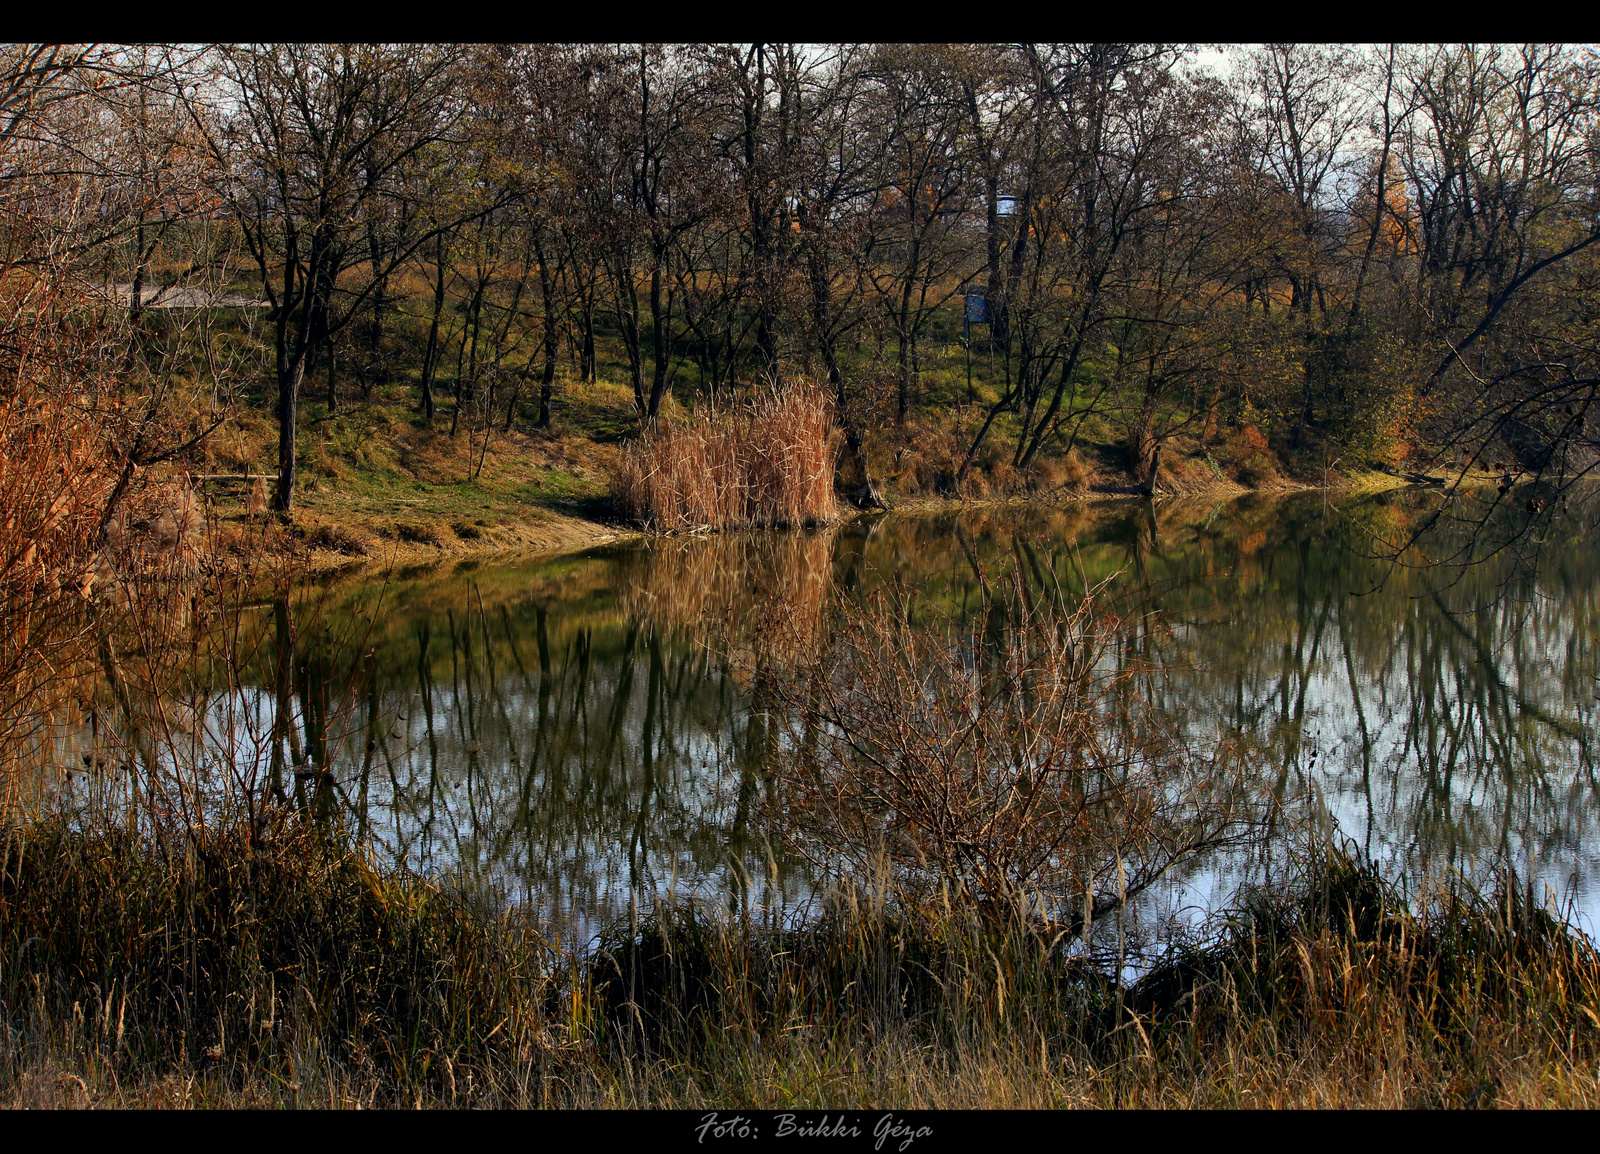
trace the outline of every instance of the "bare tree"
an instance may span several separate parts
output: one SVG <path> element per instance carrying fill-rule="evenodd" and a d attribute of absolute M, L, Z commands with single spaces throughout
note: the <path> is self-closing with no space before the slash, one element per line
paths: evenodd
<path fill-rule="evenodd" d="M 457 200 L 372 261 L 365 234 L 370 222 L 393 220 L 392 208 L 417 167 L 439 164 L 448 148 L 459 143 L 467 109 L 453 87 L 466 54 L 457 48 L 310 45 L 272 45 L 220 49 L 219 70 L 231 103 L 195 108 L 195 116 L 223 173 L 219 186 L 239 222 L 271 307 L 278 391 L 279 463 L 275 507 L 286 513 L 293 504 L 299 391 L 312 356 L 358 317 L 395 268 L 454 224 L 488 211 L 470 179 L 459 180 Z"/>

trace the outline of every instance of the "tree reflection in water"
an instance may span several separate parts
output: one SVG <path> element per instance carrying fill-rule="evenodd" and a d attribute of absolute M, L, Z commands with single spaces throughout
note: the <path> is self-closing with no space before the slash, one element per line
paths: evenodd
<path fill-rule="evenodd" d="M 778 731 L 757 662 L 739 661 L 732 673 L 717 653 L 768 637 L 817 638 L 830 628 L 830 601 L 898 580 L 953 618 L 982 621 L 986 589 L 1016 573 L 1034 585 L 1077 565 L 1091 583 L 1109 579 L 1127 625 L 1111 653 L 1129 688 L 1191 739 L 1223 737 L 1243 750 L 1258 787 L 1322 812 L 1365 851 L 1407 874 L 1508 862 L 1575 891 L 1586 911 L 1600 881 L 1594 753 L 1600 578 L 1594 539 L 1575 518 L 1534 575 L 1508 556 L 1465 570 L 1386 567 L 1370 543 L 1414 516 L 1402 496 L 1328 503 L 1322 495 L 1201 507 L 1174 502 L 890 515 L 828 531 L 677 538 L 522 565 L 440 567 L 405 579 L 298 591 L 243 619 L 231 652 L 255 655 L 190 697 L 220 756 L 259 756 L 277 796 L 313 809 L 342 808 L 351 829 L 395 860 L 536 902 L 553 916 L 586 924 L 623 914 L 638 896 L 695 888 L 768 912 L 802 899 L 810 884 L 802 866 L 765 845 L 758 820 Z M 1243 880 L 1272 880 L 1288 845 L 1272 843 L 1198 864 L 1183 883 L 1203 902 L 1220 901 Z"/>

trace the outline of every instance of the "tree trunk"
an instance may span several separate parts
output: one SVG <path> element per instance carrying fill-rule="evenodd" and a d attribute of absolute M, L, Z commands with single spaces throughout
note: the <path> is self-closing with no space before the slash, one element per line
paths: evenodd
<path fill-rule="evenodd" d="M 137 224 L 136 242 L 138 257 L 134 270 L 129 315 L 131 327 L 137 332 L 144 312 L 143 291 L 146 269 L 145 226 L 142 213 Z"/>
<path fill-rule="evenodd" d="M 331 414 L 336 410 L 337 404 L 336 377 L 336 351 L 330 340 L 325 346 L 326 356 L 326 403 L 327 411 Z"/>
<path fill-rule="evenodd" d="M 387 274 L 383 268 L 380 241 L 370 220 L 367 227 L 370 265 L 376 286 L 372 301 L 372 316 L 367 332 L 368 356 L 372 373 L 361 373 L 362 398 L 369 402 L 374 381 L 379 387 L 388 383 L 388 366 L 382 352 L 383 338 L 383 319 L 387 301 Z"/>
<path fill-rule="evenodd" d="M 296 480 L 296 448 L 298 396 L 307 358 L 303 351 L 294 357 L 286 370 L 280 372 L 278 413 L 279 423 L 279 465 L 277 489 L 274 500 L 274 508 L 283 513 L 291 511 Z"/>
<path fill-rule="evenodd" d="M 582 317 L 582 339 L 580 361 L 580 379 L 589 384 L 595 380 L 596 363 L 594 329 L 594 310 L 592 297 L 585 299 Z"/>
<path fill-rule="evenodd" d="M 654 362 L 652 383 L 648 404 L 647 416 L 652 420 L 656 417 L 667 386 L 669 363 L 669 334 L 671 306 L 670 298 L 663 304 L 661 285 L 661 266 L 665 255 L 658 251 L 654 260 L 651 275 L 651 304 L 653 327 Z"/>
<path fill-rule="evenodd" d="M 421 374 L 422 406 L 426 423 L 431 426 L 434 419 L 436 405 L 432 386 L 439 355 L 439 327 L 445 299 L 445 269 L 442 236 L 436 250 L 436 271 L 432 314 L 428 341 Z"/>
<path fill-rule="evenodd" d="M 861 508 L 885 508 L 886 504 L 872 476 L 863 438 L 847 408 L 847 396 L 835 346 L 827 275 L 817 255 L 813 253 L 808 261 L 808 272 L 811 283 L 813 315 L 818 334 L 818 344 L 835 398 L 837 420 L 844 434 L 845 450 L 849 459 L 863 483 L 847 494 L 852 503 Z"/>
<path fill-rule="evenodd" d="M 1139 487 L 1140 494 L 1148 497 L 1154 494 L 1157 482 L 1161 445 L 1157 442 L 1151 452 L 1148 474 Z"/>
<path fill-rule="evenodd" d="M 537 428 L 549 428 L 551 423 L 551 406 L 558 348 L 557 336 L 552 325 L 547 332 L 546 339 L 545 360 L 540 392 Z"/>
<path fill-rule="evenodd" d="M 454 405 L 450 434 L 453 439 L 457 434 L 463 407 L 474 404 L 478 372 L 478 341 L 481 324 L 481 310 L 486 281 L 481 272 L 468 309 L 467 322 L 464 326 L 459 350 L 454 395 Z"/>
<path fill-rule="evenodd" d="M 620 263 L 615 271 L 617 290 L 616 306 L 619 326 L 628 360 L 637 413 L 643 418 L 648 408 L 643 384 L 637 295 L 630 256 L 627 263 Z"/>
<path fill-rule="evenodd" d="M 539 414 L 536 427 L 547 429 L 550 425 L 550 411 L 559 345 L 559 333 L 556 316 L 554 279 L 539 242 L 536 236 L 535 245 L 545 322 L 544 329 L 544 362 L 540 393 Z"/>

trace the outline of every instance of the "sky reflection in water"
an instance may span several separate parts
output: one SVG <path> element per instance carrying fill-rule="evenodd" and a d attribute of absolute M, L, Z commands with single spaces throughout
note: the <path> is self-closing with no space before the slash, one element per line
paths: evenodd
<path fill-rule="evenodd" d="M 253 614 L 259 670 L 246 670 L 241 687 L 197 702 L 216 743 L 230 733 L 234 753 L 269 771 L 275 739 L 285 770 L 328 760 L 352 823 L 386 854 L 464 885 L 531 900 L 580 935 L 626 913 L 634 896 L 692 892 L 766 910 L 793 909 L 816 892 L 804 869 L 760 839 L 762 717 L 746 710 L 746 689 L 715 655 L 714 638 L 827 627 L 828 600 L 897 576 L 957 614 L 978 611 L 981 587 L 1019 566 L 1030 581 L 1106 579 L 1129 623 L 1124 654 L 1167 671 L 1140 682 L 1150 701 L 1199 742 L 1242 741 L 1262 790 L 1290 800 L 1294 813 L 1321 813 L 1357 848 L 1408 880 L 1455 869 L 1477 879 L 1505 861 L 1570 897 L 1592 930 L 1600 894 L 1594 754 L 1600 573 L 1594 539 L 1577 521 L 1555 533 L 1531 578 L 1506 554 L 1464 572 L 1390 567 L 1374 556 L 1374 533 L 1393 536 L 1415 515 L 1402 497 L 1328 502 L 1304 496 L 1203 506 L 1176 502 L 890 516 L 820 532 L 669 539 L 536 563 L 443 566 L 388 582 L 344 583 L 299 592 Z M 1194 862 L 1145 905 L 1140 918 L 1193 920 L 1249 883 L 1271 883 L 1296 847 L 1288 838 L 1250 852 Z M 297 676 L 281 688 L 272 669 L 288 645 Z M 280 698 L 293 724 L 273 734 Z"/>

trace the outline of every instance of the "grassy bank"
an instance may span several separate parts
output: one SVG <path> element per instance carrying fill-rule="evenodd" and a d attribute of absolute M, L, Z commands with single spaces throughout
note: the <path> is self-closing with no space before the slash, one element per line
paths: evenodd
<path fill-rule="evenodd" d="M 450 436 L 447 422 L 430 429 L 410 412 L 399 389 L 310 424 L 304 434 L 299 498 L 290 523 L 262 531 L 266 516 L 250 513 L 249 485 L 231 478 L 271 473 L 276 443 L 275 428 L 264 419 L 246 414 L 206 445 L 204 458 L 191 466 L 208 498 L 222 539 L 258 554 L 293 558 L 317 568 L 354 564 L 414 564 L 449 556 L 492 552 L 548 552 L 582 548 L 632 531 L 611 515 L 606 479 L 631 401 L 620 389 L 577 385 L 564 395 L 568 426 L 560 435 L 536 429 L 495 430 Z"/>
<path fill-rule="evenodd" d="M 372 400 L 308 421 L 302 435 L 300 492 L 292 522 L 254 547 L 273 555 L 291 555 L 320 568 L 353 564 L 416 564 L 457 554 L 574 550 L 650 527 L 810 523 L 838 515 L 832 492 L 834 452 L 824 414 L 815 407 L 719 425 L 667 398 L 659 434 L 640 438 L 631 392 L 620 383 L 558 381 L 552 428 L 462 429 L 453 437 L 443 419 L 430 429 L 412 411 L 406 386 L 374 388 Z M 886 421 L 866 430 L 866 451 L 883 493 L 892 505 L 910 507 L 1020 500 L 1065 504 L 1129 496 L 1139 488 L 1112 424 L 1088 422 L 1070 453 L 1042 455 L 1028 470 L 1013 469 L 998 440 L 978 454 L 963 482 L 954 482 L 973 430 L 975 412 L 951 407 L 900 428 Z M 1264 464 L 1245 441 L 1220 435 L 1213 439 L 1177 437 L 1163 454 L 1157 489 L 1163 494 L 1220 496 L 1350 482 L 1336 469 L 1296 479 Z M 260 415 L 244 413 L 207 442 L 190 468 L 208 497 L 224 536 L 244 546 L 261 521 L 248 513 L 248 485 L 227 478 L 270 473 L 274 467 L 276 428 Z"/>
<path fill-rule="evenodd" d="M 123 831 L 82 834 L 53 819 L 6 831 L 0 895 L 0 1100 L 10 1105 L 802 1106 L 1600 1106 L 1600 961 L 1591 942 L 1511 884 L 1484 896 L 1460 888 L 1407 904 L 1371 869 L 1334 854 L 1311 861 L 1280 891 L 1249 894 L 1197 941 L 1122 989 L 1099 967 L 1071 956 L 1036 927 L 954 903 L 838 899 L 802 926 L 678 905 L 581 949 L 543 932 L 524 911 L 375 864 L 331 835 L 284 816 L 265 815 L 255 824 L 159 843 Z"/>

